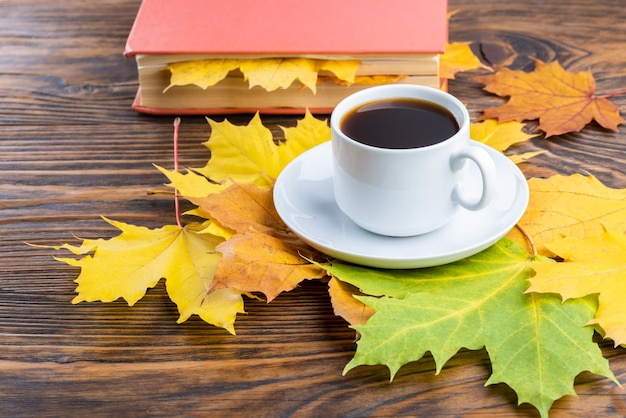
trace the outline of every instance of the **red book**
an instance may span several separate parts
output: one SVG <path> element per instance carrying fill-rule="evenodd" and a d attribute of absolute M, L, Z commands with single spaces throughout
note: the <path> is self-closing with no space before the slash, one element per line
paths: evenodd
<path fill-rule="evenodd" d="M 232 77 L 204 90 L 196 86 L 174 87 L 163 93 L 168 84 L 167 63 L 198 59 L 221 58 L 303 57 L 325 59 L 363 59 L 363 72 L 367 67 L 380 76 L 380 69 L 398 65 L 398 72 L 387 74 L 407 76 L 404 82 L 423 84 L 437 84 L 438 54 L 443 52 L 447 39 L 447 0 L 318 0 L 309 4 L 293 0 L 143 0 L 127 41 L 125 55 L 137 58 L 141 91 L 134 106 L 137 110 L 155 113 L 203 113 L 251 111 L 298 112 L 307 107 L 314 110 L 329 111 L 339 99 L 364 86 L 321 86 L 314 95 L 301 85 L 281 91 L 265 92 L 257 87 L 251 89 L 240 79 L 242 86 Z M 187 105 L 181 102 L 181 97 L 188 97 Z M 228 100 L 236 95 L 238 100 Z"/>

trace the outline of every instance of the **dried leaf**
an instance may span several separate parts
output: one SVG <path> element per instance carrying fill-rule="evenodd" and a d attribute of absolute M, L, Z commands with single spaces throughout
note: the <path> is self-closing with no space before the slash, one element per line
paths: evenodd
<path fill-rule="evenodd" d="M 84 257 L 79 259 L 67 258 L 58 258 L 58 260 L 82 269 L 76 281 L 78 294 L 71 303 L 97 301 L 110 302 L 122 297 L 131 306 L 144 296 L 147 289 L 155 286 L 161 278 L 165 278 L 166 289 L 171 300 L 177 305 L 180 315 L 178 322 L 183 322 L 196 313 L 205 321 L 233 332 L 236 313 L 243 313 L 243 301 L 240 292 L 233 289 L 225 289 L 219 292 L 208 294 L 207 290 L 210 286 L 221 255 L 214 253 L 215 246 L 224 240 L 220 237 L 198 233 L 207 225 L 195 223 L 189 224 L 183 229 L 173 225 L 153 229 L 107 220 L 112 225 L 121 231 L 120 235 L 110 239 L 86 240 L 78 247 L 66 244 L 55 249 L 64 248 Z"/>
<path fill-rule="evenodd" d="M 262 124 L 258 112 L 246 126 L 237 126 L 226 120 L 219 122 L 207 119 L 211 127 L 211 134 L 209 141 L 205 143 L 211 150 L 211 157 L 206 166 L 195 171 L 219 183 L 231 180 L 240 183 L 255 184 L 261 187 L 269 188 L 272 183 L 272 178 L 276 178 L 282 167 L 278 163 L 276 155 L 276 148 L 271 131 Z"/>
<path fill-rule="evenodd" d="M 204 89 L 213 86 L 228 76 L 230 72 L 239 69 L 243 75 L 243 80 L 249 82 L 249 88 L 259 86 L 270 92 L 275 90 L 288 88 L 297 80 L 315 93 L 319 71 L 330 71 L 339 82 L 350 84 L 354 83 L 355 74 L 360 62 L 356 60 L 324 60 L 294 57 L 290 58 L 229 59 L 209 59 L 188 61 L 169 64 L 166 69 L 171 72 L 170 83 L 164 92 L 175 86 L 195 85 Z"/>
<path fill-rule="evenodd" d="M 519 224 L 533 240 L 540 255 L 555 256 L 546 245 L 565 236 L 576 238 L 583 238 L 601 233 L 605 227 L 616 230 L 626 231 L 626 189 L 614 189 L 604 186 L 599 180 L 592 176 L 584 176 L 576 174 L 571 176 L 554 176 L 548 179 L 542 179 L 534 178 L 529 180 L 530 198 L 528 207 Z"/>
<path fill-rule="evenodd" d="M 273 59 L 250 60 L 244 61 L 240 64 L 241 70 L 244 75 L 244 79 L 249 82 L 250 88 L 259 85 L 269 92 L 279 89 L 286 89 L 296 80 L 300 81 L 313 92 L 316 92 L 317 77 L 318 65 L 312 60 L 301 58 L 277 58 Z"/>
<path fill-rule="evenodd" d="M 280 144 L 277 150 L 278 158 L 278 172 L 282 171 L 283 168 L 299 155 L 314 147 L 330 140 L 331 136 L 331 132 L 326 120 L 315 119 L 307 109 L 304 118 L 298 120 L 296 126 L 287 128 L 281 126 L 285 138 L 285 142 Z"/>
<path fill-rule="evenodd" d="M 471 123 L 470 128 L 470 134 L 471 138 L 487 145 L 501 152 L 507 150 L 511 145 L 524 142 L 535 136 L 527 134 L 523 132 L 524 124 L 519 122 L 513 121 L 501 123 L 494 119 L 489 119 L 478 123 Z"/>
<path fill-rule="evenodd" d="M 557 263 L 536 263 L 533 267 L 536 271 L 537 275 L 531 279 L 531 286 L 527 292 L 536 292 L 559 293 L 565 300 L 598 293 L 599 306 L 594 319 L 589 323 L 600 325 L 606 337 L 613 339 L 616 345 L 626 345 L 626 306 L 624 302 L 626 298 L 626 236 L 623 228 L 618 230 L 605 228 L 600 234 L 577 238 L 568 237 L 549 243 L 547 247 L 565 261 Z"/>
<path fill-rule="evenodd" d="M 440 55 L 440 66 L 439 73 L 440 77 L 448 79 L 454 79 L 456 73 L 476 69 L 483 67 L 480 61 L 472 51 L 470 47 L 471 43 L 467 42 L 446 43 L 445 52 Z"/>
<path fill-rule="evenodd" d="M 273 204 L 272 189 L 268 190 L 262 189 L 252 185 L 234 183 L 222 193 L 209 195 L 203 198 L 195 198 L 189 199 L 213 219 L 218 220 L 219 224 L 236 232 L 242 234 L 252 229 L 261 232 L 276 231 L 288 231 L 287 227 L 282 221 Z"/>
<path fill-rule="evenodd" d="M 233 230 L 237 233 L 214 249 L 224 255 L 217 269 L 211 288 L 211 292 L 226 288 L 233 288 L 245 292 L 262 292 L 270 302 L 281 292 L 293 290 L 302 280 L 320 278 L 325 275 L 323 270 L 305 259 L 320 259 L 319 254 L 290 232 L 277 213 L 273 204 L 272 190 L 264 190 L 252 185 L 234 183 L 226 191 L 203 198 L 190 199 L 205 213 L 219 225 Z"/>
<path fill-rule="evenodd" d="M 605 97 L 596 95 L 596 84 L 590 71 L 573 73 L 565 71 L 557 61 L 547 64 L 535 59 L 536 67 L 533 72 L 514 71 L 500 66 L 495 74 L 476 78 L 480 82 L 485 84 L 485 90 L 501 96 L 510 96 L 507 103 L 499 107 L 485 109 L 484 118 L 497 118 L 501 123 L 514 120 L 521 121 L 539 119 L 539 128 L 545 132 L 547 137 L 581 130 L 587 124 L 595 120 L 606 129 L 617 131 L 617 126 L 624 122 L 619 113 L 619 109 Z"/>
<path fill-rule="evenodd" d="M 359 65 L 360 65 L 360 61 L 356 60 L 344 60 L 338 61 L 332 60 L 328 60 L 320 63 L 319 70 L 325 70 L 330 72 L 334 74 L 334 79 L 335 79 L 341 82 L 351 84 L 355 83 L 356 72 Z"/>
<path fill-rule="evenodd" d="M 166 170 L 165 168 L 155 165 L 156 168 L 170 180 L 169 186 L 176 188 L 180 194 L 186 197 L 201 197 L 220 192 L 224 190 L 229 186 L 228 182 L 219 183 L 211 182 L 204 176 L 188 170 L 186 174 L 174 171 Z"/>
<path fill-rule="evenodd" d="M 203 89 L 213 86 L 226 77 L 230 71 L 237 69 L 239 66 L 239 61 L 234 59 L 205 59 L 207 60 L 187 61 L 168 64 L 167 69 L 171 72 L 170 83 L 165 89 L 164 92 L 175 86 L 183 86 L 193 84 Z"/>
<path fill-rule="evenodd" d="M 360 325 L 365 324 L 370 317 L 374 314 L 374 310 L 361 301 L 356 299 L 355 296 L 365 296 L 355 286 L 332 277 L 329 283 L 329 293 L 335 315 L 342 317 L 351 325 Z"/>
<path fill-rule="evenodd" d="M 328 141 L 330 137 L 330 130 L 325 121 L 314 118 L 308 110 L 303 119 L 299 121 L 296 128 L 284 128 L 286 142 L 275 144 L 271 131 L 263 125 L 258 112 L 246 126 L 240 126 L 234 125 L 227 120 L 218 122 L 208 119 L 212 129 L 210 139 L 205 143 L 211 152 L 211 158 L 204 168 L 194 169 L 196 173 L 220 183 L 231 181 L 248 184 L 254 184 L 262 188 L 269 188 L 284 166 L 301 153 L 315 145 Z M 173 185 L 178 188 L 178 184 L 172 181 Z"/>
<path fill-rule="evenodd" d="M 262 292 L 269 302 L 276 298 L 281 292 L 292 291 L 302 280 L 317 279 L 325 276 L 324 270 L 306 260 L 304 257 L 313 257 L 314 251 L 291 233 L 274 234 L 262 233 L 252 230 L 241 234 L 237 234 L 216 247 L 216 251 L 222 254 L 223 258 L 218 266 L 211 288 L 211 292 L 229 288 L 237 289 L 243 292 Z"/>

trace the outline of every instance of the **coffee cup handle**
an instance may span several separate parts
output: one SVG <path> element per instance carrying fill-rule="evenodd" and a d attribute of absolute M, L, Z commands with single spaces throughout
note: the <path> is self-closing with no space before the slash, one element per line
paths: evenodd
<path fill-rule="evenodd" d="M 471 199 L 463 189 L 462 184 L 457 184 L 453 192 L 453 200 L 468 210 L 475 211 L 482 209 L 490 203 L 495 194 L 497 173 L 494 161 L 486 150 L 475 146 L 469 146 L 453 154 L 450 161 L 452 170 L 455 171 L 461 170 L 468 159 L 473 161 L 478 167 L 481 173 L 482 181 L 482 194 L 479 200 Z"/>

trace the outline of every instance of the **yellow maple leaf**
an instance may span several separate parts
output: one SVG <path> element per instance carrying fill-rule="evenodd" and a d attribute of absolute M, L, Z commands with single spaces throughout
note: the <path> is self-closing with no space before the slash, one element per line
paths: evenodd
<path fill-rule="evenodd" d="M 315 145 L 325 142 L 330 139 L 330 130 L 325 121 L 315 119 L 308 110 L 303 119 L 299 120 L 297 128 L 284 128 L 286 141 L 277 144 L 274 140 L 271 131 L 262 124 L 261 119 L 258 112 L 246 126 L 237 126 L 226 120 L 219 122 L 208 119 L 212 130 L 210 138 L 205 144 L 211 150 L 211 158 L 205 167 L 193 170 L 198 173 L 219 183 L 232 180 L 239 183 L 254 184 L 262 188 L 270 188 L 274 180 L 287 164 L 298 155 Z M 173 181 L 175 188 L 179 186 Z"/>
<path fill-rule="evenodd" d="M 613 189 L 605 186 L 595 177 L 576 174 L 571 176 L 558 175 L 547 179 L 534 178 L 529 180 L 530 198 L 528 208 L 518 223 L 525 232 L 530 236 L 536 247 L 539 254 L 549 256 L 555 255 L 549 250 L 548 244 L 564 237 L 581 238 L 598 234 L 606 227 L 626 231 L 626 189 Z"/>
<path fill-rule="evenodd" d="M 224 238 L 226 240 L 232 237 L 237 231 L 222 226 L 218 223 L 214 221 L 215 222 L 210 222 L 208 226 L 198 233 L 206 233 Z M 201 217 L 205 219 L 210 219 L 210 214 L 204 213 L 200 208 L 195 211 L 189 211 L 188 214 L 193 214 L 198 211 L 197 216 Z"/>
<path fill-rule="evenodd" d="M 204 143 L 211 151 L 211 157 L 206 166 L 195 170 L 198 173 L 219 183 L 231 180 L 241 183 L 252 184 L 267 188 L 271 186 L 272 178 L 276 177 L 280 169 L 276 161 L 276 148 L 271 131 L 262 124 L 258 112 L 245 127 L 236 125 L 227 120 L 219 122 L 206 118 L 211 127 L 211 134 L 209 140 Z"/>
<path fill-rule="evenodd" d="M 169 186 L 176 188 L 182 196 L 189 197 L 203 197 L 213 193 L 217 193 L 226 189 L 229 184 L 225 183 L 218 183 L 209 181 L 206 177 L 193 172 L 193 170 L 187 170 L 187 173 L 182 173 L 175 171 L 171 171 L 157 165 L 154 166 L 170 180 Z"/>
<path fill-rule="evenodd" d="M 317 63 L 313 60 L 302 58 L 276 58 L 274 59 L 244 60 L 239 64 L 245 80 L 249 82 L 250 87 L 259 86 L 270 92 L 279 89 L 286 89 L 296 80 L 298 80 L 315 93 L 317 84 L 318 68 Z"/>
<path fill-rule="evenodd" d="M 470 47 L 471 43 L 467 42 L 456 42 L 446 44 L 444 53 L 440 55 L 440 66 L 439 73 L 440 77 L 447 79 L 454 79 L 456 73 L 476 69 L 483 67 L 480 61 L 472 51 Z"/>
<path fill-rule="evenodd" d="M 239 60 L 233 59 L 207 59 L 203 60 L 189 61 L 171 63 L 166 68 L 171 72 L 170 83 L 164 90 L 164 92 L 175 86 L 183 86 L 193 84 L 205 89 L 216 84 L 227 76 L 229 72 L 239 67 Z"/>
<path fill-rule="evenodd" d="M 226 289 L 210 294 L 206 293 L 213 279 L 213 275 L 221 258 L 213 249 L 224 239 L 198 232 L 207 225 L 196 223 L 189 224 L 184 229 L 170 224 L 156 230 L 104 219 L 122 233 L 110 239 L 84 240 L 80 246 L 64 245 L 54 249 L 66 249 L 77 255 L 85 256 L 79 259 L 69 258 L 56 258 L 68 264 L 82 269 L 76 281 L 78 294 L 71 303 L 97 301 L 110 302 L 122 297 L 131 306 L 144 296 L 148 288 L 153 287 L 164 277 L 167 292 L 171 300 L 177 305 L 180 316 L 178 322 L 184 322 L 192 315 L 197 314 L 205 321 L 234 333 L 234 322 L 237 313 L 243 313 L 243 301 L 239 290 Z"/>
<path fill-rule="evenodd" d="M 512 145 L 517 143 L 524 142 L 535 136 L 527 134 L 523 132 L 524 124 L 519 122 L 513 121 L 501 123 L 494 119 L 488 119 L 482 122 L 471 123 L 470 128 L 470 134 L 471 138 L 487 145 L 501 152 L 505 151 Z"/>
<path fill-rule="evenodd" d="M 248 81 L 249 87 L 259 86 L 269 92 L 279 89 L 285 89 L 289 87 L 297 80 L 315 93 L 320 71 L 330 71 L 336 79 L 343 83 L 352 84 L 355 78 L 357 68 L 361 62 L 354 60 L 325 60 L 295 57 L 291 58 L 228 59 L 209 59 L 188 61 L 169 64 L 166 69 L 170 71 L 170 84 L 165 88 L 164 92 L 175 86 L 195 85 L 205 89 L 214 85 L 228 76 L 230 72 L 239 69 L 243 76 L 243 80 Z"/>
<path fill-rule="evenodd" d="M 329 141 L 331 137 L 331 132 L 327 122 L 328 121 L 315 118 L 311 114 L 307 109 L 304 117 L 298 120 L 295 127 L 281 127 L 286 142 L 280 144 L 277 148 L 278 160 L 278 174 L 288 164 L 299 155 L 308 150 L 322 143 Z"/>
<path fill-rule="evenodd" d="M 361 62 L 357 60 L 327 60 L 323 61 L 319 64 L 319 70 L 324 70 L 329 71 L 334 74 L 337 79 L 349 84 L 355 83 L 356 73 L 357 69 Z"/>
<path fill-rule="evenodd" d="M 523 132 L 524 124 L 516 121 L 505 122 L 501 123 L 494 119 L 488 119 L 484 121 L 470 124 L 470 134 L 473 139 L 490 146 L 498 151 L 503 152 L 513 145 L 519 143 L 527 141 L 534 136 Z M 507 155 L 516 165 L 529 159 L 546 151 L 538 151 L 515 155 Z"/>
<path fill-rule="evenodd" d="M 552 242 L 547 245 L 550 250 L 565 260 L 561 263 L 534 263 L 532 267 L 537 273 L 531 280 L 531 285 L 527 292 L 557 293 L 565 299 L 582 297 L 592 294 L 598 294 L 599 306 L 593 323 L 601 327 L 606 337 L 613 339 L 616 345 L 626 345 L 626 305 L 624 301 L 626 297 L 626 236 L 623 229 L 605 229 L 599 234 L 578 238 L 568 237 Z"/>
<path fill-rule="evenodd" d="M 596 95 L 595 81 L 590 71 L 573 73 L 565 71 L 557 61 L 548 64 L 535 59 L 536 69 L 532 72 L 515 71 L 500 66 L 495 74 L 476 78 L 476 80 L 486 85 L 483 89 L 501 96 L 509 96 L 508 102 L 502 106 L 485 109 L 484 118 L 495 118 L 502 122 L 514 120 L 521 121 L 539 119 L 539 129 L 545 132 L 547 137 L 580 130 L 594 119 L 606 129 L 617 131 L 617 126 L 624 122 L 619 113 L 619 109 L 605 97 Z"/>

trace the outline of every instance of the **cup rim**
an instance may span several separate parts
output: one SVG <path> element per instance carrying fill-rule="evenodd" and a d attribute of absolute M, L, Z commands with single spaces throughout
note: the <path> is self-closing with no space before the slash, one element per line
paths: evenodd
<path fill-rule="evenodd" d="M 427 86 L 408 84 L 387 84 L 367 88 L 347 96 L 336 105 L 331 114 L 330 121 L 331 131 L 340 135 L 342 139 L 355 146 L 368 150 L 374 150 L 387 153 L 400 153 L 419 152 L 445 146 L 469 129 L 470 120 L 468 111 L 464 104 L 456 97 L 445 91 Z M 443 107 L 450 111 L 457 120 L 459 128 L 455 134 L 435 144 L 420 147 L 408 148 L 383 148 L 362 143 L 346 135 L 340 128 L 341 121 L 346 114 L 356 108 L 372 102 L 393 99 L 408 99 L 424 100 Z M 436 96 L 441 97 L 454 105 L 455 109 L 446 104 L 431 99 Z M 427 98 L 420 96 L 426 91 Z M 415 94 L 406 94 L 412 90 Z M 339 108 L 341 113 L 336 112 Z"/>

